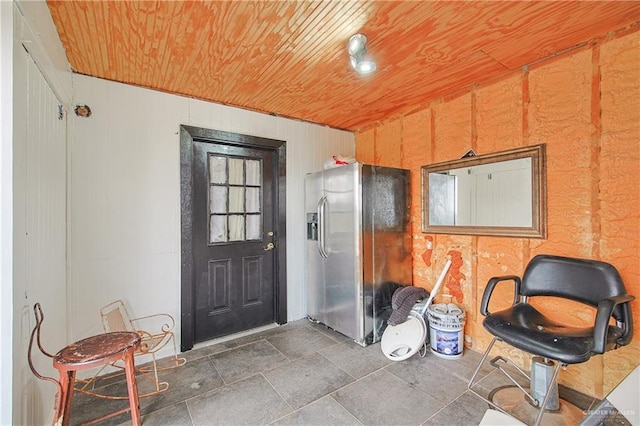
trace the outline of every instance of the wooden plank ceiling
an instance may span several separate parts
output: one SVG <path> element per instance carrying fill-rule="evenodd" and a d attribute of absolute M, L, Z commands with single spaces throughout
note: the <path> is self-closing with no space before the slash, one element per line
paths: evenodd
<path fill-rule="evenodd" d="M 300 119 L 342 129 L 357 130 L 407 109 L 494 79 L 554 54 L 588 42 L 611 31 L 637 28 L 640 21 L 640 2 L 514 1 L 324 1 L 49 1 L 49 8 L 74 72 L 287 117 Z M 346 48 L 348 37 L 360 31 L 369 38 L 367 54 L 377 62 L 378 71 L 363 78 L 351 69 Z"/>

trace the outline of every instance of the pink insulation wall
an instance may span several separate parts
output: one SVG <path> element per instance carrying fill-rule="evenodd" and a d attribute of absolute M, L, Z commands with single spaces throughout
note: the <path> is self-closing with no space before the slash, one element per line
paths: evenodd
<path fill-rule="evenodd" d="M 483 352 L 491 338 L 482 328 L 479 302 L 488 279 L 492 276 L 521 273 L 533 255 L 543 253 L 597 259 L 612 263 L 620 271 L 629 292 L 638 298 L 634 303 L 635 336 L 631 345 L 592 359 L 586 363 L 570 367 L 561 373 L 560 382 L 587 394 L 603 398 L 640 360 L 640 155 L 640 32 L 636 31 L 610 38 L 524 69 L 500 81 L 471 88 L 468 92 L 450 99 L 438 99 L 407 113 L 393 117 L 356 135 L 356 158 L 362 162 L 411 169 L 413 278 L 416 285 L 431 289 L 447 258 L 454 261 L 443 290 L 467 309 L 466 334 L 468 349 Z M 546 142 L 547 158 L 547 212 L 548 234 L 546 239 L 426 234 L 421 231 L 421 166 L 458 158 L 470 148 L 482 154 Z M 545 303 L 542 309 L 572 323 L 588 323 L 593 320 L 591 311 L 576 304 Z M 528 355 L 502 345 L 500 351 L 529 368 Z"/>

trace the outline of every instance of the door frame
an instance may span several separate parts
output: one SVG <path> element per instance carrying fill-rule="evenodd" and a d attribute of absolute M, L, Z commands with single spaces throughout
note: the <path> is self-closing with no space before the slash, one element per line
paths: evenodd
<path fill-rule="evenodd" d="M 193 177 L 192 166 L 194 141 L 250 148 L 268 149 L 273 151 L 277 162 L 274 175 L 275 183 L 274 211 L 276 218 L 275 223 L 274 280 L 275 323 L 284 325 L 287 321 L 287 288 L 286 253 L 286 141 L 265 138 L 185 125 L 180 125 L 180 190 L 181 212 L 181 352 L 189 350 L 194 346 L 195 326 L 194 322 L 195 308 L 193 297 L 195 293 L 195 285 L 192 246 L 193 214 Z"/>

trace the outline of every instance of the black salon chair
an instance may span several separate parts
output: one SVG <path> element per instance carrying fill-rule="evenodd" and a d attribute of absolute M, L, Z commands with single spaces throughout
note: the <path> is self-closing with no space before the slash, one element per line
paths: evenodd
<path fill-rule="evenodd" d="M 633 333 L 631 302 L 635 298 L 626 292 L 624 284 L 616 268 L 605 262 L 548 255 L 538 255 L 531 260 L 521 278 L 517 276 L 494 277 L 489 280 L 481 302 L 481 314 L 485 316 L 483 325 L 494 337 L 489 345 L 468 385 L 469 390 L 502 412 L 514 415 L 514 399 L 500 399 L 495 391 L 486 398 L 474 390 L 479 372 L 496 341 L 501 341 L 534 355 L 530 375 L 505 358 L 499 356 L 492 359 L 490 364 L 504 373 L 515 385 L 502 387 L 521 395 L 517 400 L 526 402 L 535 412 L 535 424 L 539 425 L 544 412 L 561 412 L 558 395 L 557 376 L 560 367 L 586 362 L 594 354 L 600 354 L 630 343 Z M 592 326 L 580 327 L 560 323 L 544 315 L 528 302 L 538 296 L 568 299 L 595 307 L 595 319 Z M 494 290 L 498 284 L 506 281 L 513 283 L 514 299 L 511 307 L 495 312 L 489 312 L 488 307 Z M 519 375 L 529 380 L 529 390 L 522 384 L 525 380 L 518 380 Z M 521 418 L 526 424 L 530 421 Z M 499 403 L 508 400 L 508 404 Z"/>

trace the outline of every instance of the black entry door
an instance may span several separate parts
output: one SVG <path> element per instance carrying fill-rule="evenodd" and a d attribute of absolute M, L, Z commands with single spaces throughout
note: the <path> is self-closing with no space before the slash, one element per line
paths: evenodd
<path fill-rule="evenodd" d="M 200 342 L 275 322 L 274 257 L 276 242 L 274 232 L 275 183 L 274 174 L 277 166 L 274 150 L 234 146 L 205 142 L 193 141 L 193 214 L 192 245 L 194 289 L 193 295 L 194 311 L 194 342 Z"/>

